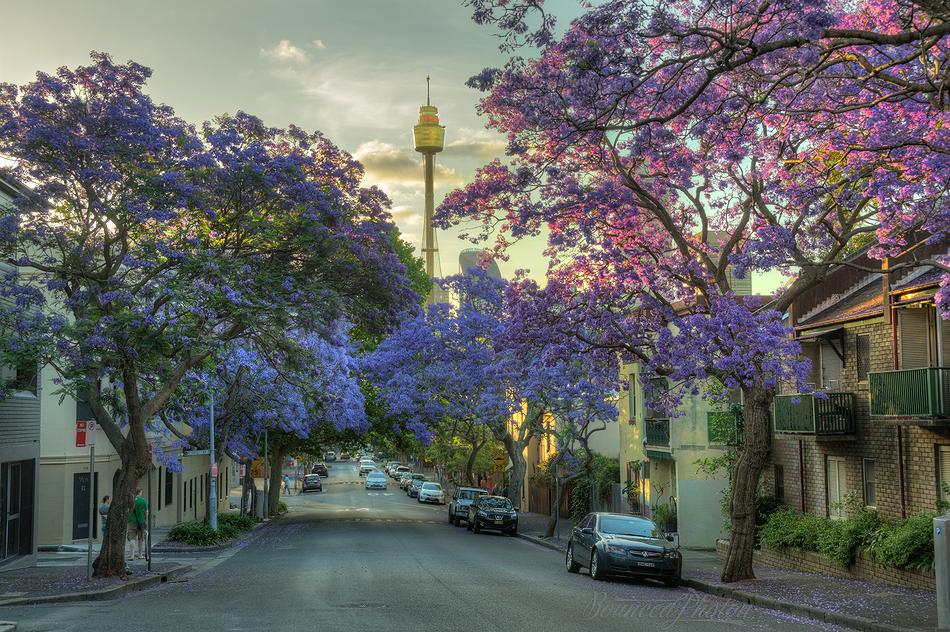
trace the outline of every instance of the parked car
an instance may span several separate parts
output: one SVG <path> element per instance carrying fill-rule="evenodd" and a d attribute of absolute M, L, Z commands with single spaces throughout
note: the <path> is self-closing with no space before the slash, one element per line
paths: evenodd
<path fill-rule="evenodd" d="M 467 521 L 469 508 L 476 498 L 488 495 L 488 491 L 482 488 L 466 487 L 457 487 L 454 492 L 448 506 L 448 521 L 458 527 L 461 521 Z"/>
<path fill-rule="evenodd" d="M 311 491 L 322 491 L 322 481 L 319 474 L 309 474 L 304 476 L 301 488 L 301 493 L 305 493 Z"/>
<path fill-rule="evenodd" d="M 413 472 L 409 471 L 410 472 L 403 472 L 400 476 L 398 480 L 400 489 L 405 490 L 412 478 Z"/>
<path fill-rule="evenodd" d="M 339 458 L 341 461 L 345 461 L 349 460 L 350 457 L 348 453 L 342 452 L 344 453 L 341 453 Z"/>
<path fill-rule="evenodd" d="M 445 504 L 445 495 L 441 484 L 434 482 L 424 482 L 421 486 L 418 492 L 417 497 L 419 503 L 430 503 Z"/>
<path fill-rule="evenodd" d="M 380 489 L 384 490 L 387 489 L 387 478 L 385 474 L 377 470 L 375 470 L 368 473 L 366 477 L 365 486 L 366 490 L 373 489 Z"/>
<path fill-rule="evenodd" d="M 409 483 L 406 490 L 409 497 L 414 498 L 418 496 L 419 491 L 426 480 L 422 474 L 414 474 Z"/>
<path fill-rule="evenodd" d="M 324 458 L 325 461 L 334 461 L 337 459 L 336 454 L 334 451 L 329 451 L 325 453 Z"/>
<path fill-rule="evenodd" d="M 671 535 L 662 537 L 656 524 L 649 519 L 622 514 L 604 513 L 590 513 L 574 528 L 566 552 L 566 565 L 568 572 L 576 573 L 581 567 L 589 568 L 591 577 L 596 580 L 604 579 L 610 575 L 649 577 L 660 579 L 669 586 L 680 584 L 682 569 L 682 557 Z"/>
<path fill-rule="evenodd" d="M 325 463 L 318 463 L 312 467 L 312 473 L 324 477 L 329 477 L 328 469 Z"/>
<path fill-rule="evenodd" d="M 506 497 L 485 495 L 477 497 L 469 507 L 469 511 L 466 528 L 477 534 L 486 529 L 496 530 L 513 535 L 517 535 L 518 521 L 518 515 L 510 500 Z"/>
<path fill-rule="evenodd" d="M 371 461 L 361 461 L 359 465 L 359 475 L 361 476 L 377 469 L 376 464 Z"/>
<path fill-rule="evenodd" d="M 388 462 L 385 468 L 386 473 L 391 476 L 394 470 L 394 468 L 400 463 L 397 461 L 391 461 L 389 462 Z"/>
<path fill-rule="evenodd" d="M 398 481 L 404 473 L 411 473 L 411 468 L 402 464 L 400 464 L 393 468 L 392 477 Z"/>

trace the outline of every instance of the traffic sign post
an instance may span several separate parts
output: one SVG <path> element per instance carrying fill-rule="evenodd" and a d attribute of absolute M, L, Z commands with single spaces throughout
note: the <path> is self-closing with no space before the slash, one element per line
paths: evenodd
<path fill-rule="evenodd" d="M 92 579 L 92 548 L 94 535 L 94 522 L 96 498 L 95 477 L 95 443 L 97 426 L 95 420 L 77 420 L 75 430 L 76 448 L 89 447 L 89 490 L 90 501 L 88 518 L 87 545 L 87 581 Z"/>
<path fill-rule="evenodd" d="M 493 471 L 500 473 L 504 472 L 506 466 L 508 461 L 508 456 L 506 452 L 499 451 L 494 454 L 493 459 Z"/>

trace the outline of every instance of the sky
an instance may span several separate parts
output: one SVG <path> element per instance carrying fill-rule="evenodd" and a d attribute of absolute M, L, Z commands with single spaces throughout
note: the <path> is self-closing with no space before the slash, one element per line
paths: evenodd
<path fill-rule="evenodd" d="M 426 97 L 426 75 L 432 76 L 432 103 L 440 108 L 441 123 L 446 126 L 445 151 L 436 156 L 436 205 L 450 191 L 472 180 L 476 168 L 504 154 L 504 141 L 475 113 L 480 93 L 465 86 L 466 80 L 487 66 L 501 66 L 505 60 L 492 29 L 472 23 L 470 10 L 457 0 L 163 0 L 154 3 L 143 0 L 46 0 L 20 3 L 5 15 L 0 82 L 27 83 L 38 70 L 50 72 L 61 66 L 75 67 L 89 62 L 89 51 L 109 52 L 117 62 L 132 60 L 154 69 L 147 90 L 154 99 L 172 106 L 182 118 L 196 124 L 220 114 L 240 110 L 255 114 L 274 127 L 293 123 L 307 130 L 319 130 L 365 164 L 367 184 L 378 184 L 392 198 L 394 218 L 405 239 L 419 248 L 423 226 L 423 188 L 421 156 L 412 149 L 411 128 Z M 517 243 L 498 267 L 509 278 L 517 269 L 529 269 L 533 278 L 544 278 L 543 238 Z M 459 230 L 438 232 L 442 275 L 458 273 L 458 252 L 474 245 L 459 238 Z M 548 0 L 546 6 L 564 25 L 580 11 L 578 0 Z"/>
<path fill-rule="evenodd" d="M 432 76 L 432 99 L 446 128 L 445 151 L 436 156 L 436 205 L 451 190 L 471 180 L 477 167 L 504 154 L 504 139 L 487 129 L 475 109 L 481 95 L 463 84 L 483 68 L 505 63 L 491 29 L 475 25 L 460 0 L 241 0 L 83 1 L 46 0 L 20 4 L 6 16 L 0 65 L 0 82 L 27 83 L 38 70 L 50 72 L 63 65 L 73 67 L 88 63 L 90 50 L 109 52 L 118 63 L 132 59 L 154 70 L 146 90 L 154 99 L 172 106 L 180 116 L 196 124 L 219 114 L 241 110 L 257 115 L 271 126 L 297 125 L 322 132 L 365 164 L 367 184 L 378 184 L 393 199 L 392 213 L 405 239 L 418 248 L 422 237 L 423 190 L 421 156 L 412 149 L 411 128 L 426 97 L 426 75 Z M 530 268 L 537 277 L 544 275 L 543 240 L 517 245 L 508 261 L 499 262 L 503 274 L 510 277 L 516 269 Z M 442 273 L 457 273 L 459 251 L 474 245 L 458 238 L 458 230 L 438 233 Z M 562 0 L 561 4 L 574 7 L 572 0 Z"/>

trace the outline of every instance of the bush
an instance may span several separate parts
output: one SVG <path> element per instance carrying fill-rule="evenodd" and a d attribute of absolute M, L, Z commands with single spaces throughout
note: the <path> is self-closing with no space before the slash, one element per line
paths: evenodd
<path fill-rule="evenodd" d="M 278 514 L 280 514 L 284 513 L 288 511 L 288 508 L 285 502 L 281 500 L 279 500 L 277 504 Z"/>
<path fill-rule="evenodd" d="M 241 531 L 239 527 L 235 524 L 226 522 L 224 523 L 219 522 L 218 527 L 218 533 L 219 541 L 229 540 L 239 535 Z"/>
<path fill-rule="evenodd" d="M 238 514 L 222 514 L 218 516 L 219 529 L 224 524 L 233 525 L 241 531 L 247 531 L 254 527 L 256 521 L 254 517 L 249 515 L 242 516 Z"/>
<path fill-rule="evenodd" d="M 930 513 L 922 513 L 910 517 L 900 523 L 890 524 L 880 528 L 868 547 L 871 557 L 878 563 L 885 566 L 918 570 L 927 570 L 933 566 L 934 557 L 933 536 L 933 519 L 936 514 Z"/>
<path fill-rule="evenodd" d="M 214 530 L 207 524 L 203 522 L 188 522 L 176 526 L 169 531 L 168 539 L 196 546 L 207 546 L 217 544 L 219 540 L 219 533 Z"/>

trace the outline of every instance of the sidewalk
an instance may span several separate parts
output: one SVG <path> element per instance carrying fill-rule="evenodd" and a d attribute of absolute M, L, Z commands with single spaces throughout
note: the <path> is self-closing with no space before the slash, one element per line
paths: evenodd
<path fill-rule="evenodd" d="M 759 606 L 870 632 L 895 632 L 899 630 L 934 630 L 937 624 L 935 596 L 933 592 L 902 588 L 871 582 L 853 580 L 760 565 L 755 566 L 756 580 L 724 584 L 719 580 L 723 565 L 714 552 L 683 550 L 683 583 L 693 589 Z M 560 530 L 561 537 L 546 540 L 541 537 L 547 524 L 547 517 L 525 512 L 519 515 L 519 536 L 555 550 L 564 551 L 570 536 L 569 519 L 564 519 L 565 525 Z"/>

